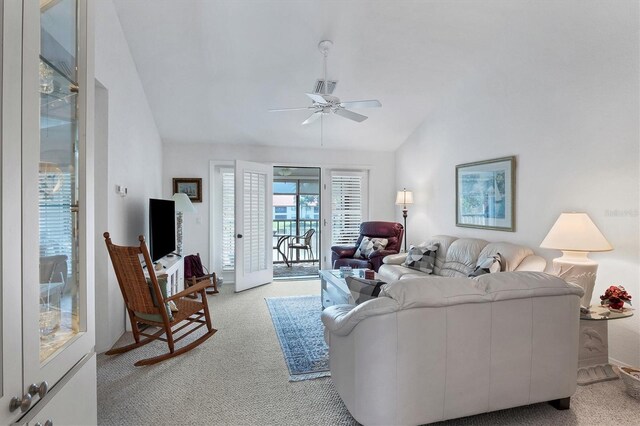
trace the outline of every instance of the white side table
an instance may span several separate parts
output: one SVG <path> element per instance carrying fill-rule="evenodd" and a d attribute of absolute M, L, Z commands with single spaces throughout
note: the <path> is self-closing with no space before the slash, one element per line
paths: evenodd
<path fill-rule="evenodd" d="M 599 306 L 591 306 L 589 314 L 581 314 L 580 319 L 579 354 L 578 373 L 578 385 L 587 385 L 593 383 L 610 380 L 614 380 L 618 378 L 611 365 L 608 358 L 608 321 L 611 320 L 631 317 L 633 314 L 630 309 L 626 308 L 623 312 L 618 312 L 610 311 L 607 307 Z"/>

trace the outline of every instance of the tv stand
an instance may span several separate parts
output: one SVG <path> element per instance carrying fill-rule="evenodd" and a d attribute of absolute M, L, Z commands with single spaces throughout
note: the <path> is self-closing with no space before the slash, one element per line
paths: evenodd
<path fill-rule="evenodd" d="M 169 294 L 172 295 L 184 290 L 184 270 L 182 258 L 170 254 L 158 260 L 156 263 L 162 265 L 162 270 L 156 270 L 156 276 L 167 275 L 169 284 L 168 289 Z"/>

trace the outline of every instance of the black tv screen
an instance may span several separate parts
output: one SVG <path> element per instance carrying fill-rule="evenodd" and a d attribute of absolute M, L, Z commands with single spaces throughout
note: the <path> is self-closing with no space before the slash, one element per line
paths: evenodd
<path fill-rule="evenodd" d="M 151 258 L 154 262 L 163 257 L 175 251 L 176 247 L 175 212 L 175 203 L 173 200 L 149 199 L 149 245 Z"/>

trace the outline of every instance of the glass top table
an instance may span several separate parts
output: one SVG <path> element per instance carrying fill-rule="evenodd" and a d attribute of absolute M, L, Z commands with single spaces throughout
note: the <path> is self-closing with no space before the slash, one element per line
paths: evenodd
<path fill-rule="evenodd" d="M 589 312 L 585 314 L 581 313 L 580 318 L 582 320 L 592 321 L 611 320 L 617 319 L 626 318 L 633 316 L 633 309 L 628 308 L 624 308 L 622 312 L 613 310 L 611 310 L 607 307 L 598 305 L 589 308 Z"/>
<path fill-rule="evenodd" d="M 355 303 L 346 282 L 346 277 L 350 276 L 362 278 L 366 269 L 353 269 L 348 273 L 335 269 L 330 270 L 320 270 L 319 274 L 321 282 L 321 290 L 322 310 L 330 306 L 340 304 L 353 304 Z M 377 279 L 379 275 L 375 274 L 375 278 Z"/>

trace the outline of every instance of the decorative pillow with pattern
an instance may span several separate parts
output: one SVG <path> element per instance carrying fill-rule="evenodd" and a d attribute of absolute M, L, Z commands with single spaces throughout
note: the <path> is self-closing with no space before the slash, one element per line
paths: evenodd
<path fill-rule="evenodd" d="M 359 246 L 354 255 L 354 258 L 359 258 L 368 259 L 371 253 L 375 251 L 382 250 L 386 247 L 388 243 L 388 239 L 384 238 L 372 238 L 365 236 L 362 240 Z"/>
<path fill-rule="evenodd" d="M 402 265 L 409 268 L 418 270 L 429 274 L 433 274 L 435 264 L 436 254 L 439 245 L 436 243 L 425 246 L 411 246 L 407 254 L 405 261 Z"/>
<path fill-rule="evenodd" d="M 379 295 L 382 285 L 386 284 L 385 282 L 375 279 L 371 280 L 355 277 L 346 277 L 345 279 L 348 287 L 354 300 L 356 305 L 377 297 Z"/>
<path fill-rule="evenodd" d="M 477 265 L 475 269 L 468 277 L 478 277 L 478 276 L 490 273 L 500 272 L 505 270 L 504 266 L 504 262 L 501 254 L 499 252 L 495 255 L 484 258 L 478 260 Z"/>

